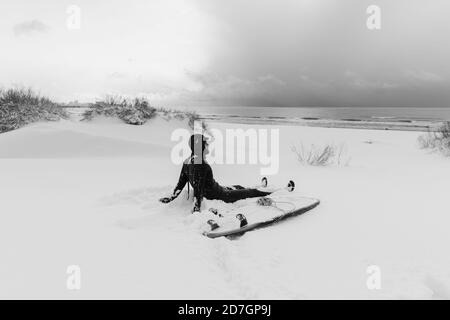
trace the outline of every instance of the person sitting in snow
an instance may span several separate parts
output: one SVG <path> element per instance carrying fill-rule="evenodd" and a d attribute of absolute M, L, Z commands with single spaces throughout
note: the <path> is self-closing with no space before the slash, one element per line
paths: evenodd
<path fill-rule="evenodd" d="M 201 203 L 204 198 L 211 200 L 221 200 L 228 203 L 237 201 L 243 199 L 257 197 L 262 197 L 271 194 L 271 192 L 261 191 L 255 188 L 245 188 L 239 185 L 235 185 L 231 187 L 220 186 L 214 179 L 212 170 L 209 164 L 206 162 L 205 157 L 208 153 L 208 142 L 205 136 L 201 134 L 194 134 L 190 137 L 189 146 L 191 150 L 191 156 L 184 161 L 181 171 L 178 183 L 175 188 L 171 196 L 162 198 L 159 201 L 163 203 L 168 203 L 177 198 L 188 182 L 188 198 L 189 196 L 189 184 L 193 187 L 194 195 L 194 205 L 191 213 L 199 212 L 201 207 Z"/>

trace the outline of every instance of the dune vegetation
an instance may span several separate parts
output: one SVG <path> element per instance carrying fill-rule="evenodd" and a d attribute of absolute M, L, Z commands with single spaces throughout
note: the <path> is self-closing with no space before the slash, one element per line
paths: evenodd
<path fill-rule="evenodd" d="M 42 96 L 29 88 L 12 88 L 8 89 L 0 90 L 0 133 L 18 129 L 29 124 L 41 121 L 58 121 L 62 119 L 68 119 L 70 116 L 64 105 L 59 104 L 44 96 Z M 170 109 L 152 106 L 148 100 L 144 98 L 138 98 L 130 99 L 119 96 L 106 96 L 105 98 L 89 105 L 82 115 L 82 121 L 89 121 L 101 116 L 117 118 L 130 125 L 142 125 L 151 119 L 158 116 L 166 120 L 187 120 L 190 127 L 193 128 L 195 121 L 200 119 L 199 115 L 193 111 L 186 111 Z"/>
<path fill-rule="evenodd" d="M 17 129 L 31 123 L 42 121 L 57 121 L 68 116 L 65 110 L 56 103 L 30 89 L 20 88 L 11 88 L 13 89 L 0 90 L 0 133 Z"/>
<path fill-rule="evenodd" d="M 435 131 L 430 131 L 427 133 L 418 137 L 418 143 L 420 148 L 439 152 L 447 156 L 450 156 L 450 122 L 447 122 L 442 125 Z"/>
<path fill-rule="evenodd" d="M 130 99 L 120 96 L 107 96 L 104 100 L 98 101 L 90 106 L 84 113 L 82 119 L 84 121 L 88 121 L 100 116 L 111 117 L 121 119 L 124 123 L 134 125 L 141 125 L 157 116 L 160 116 L 167 120 L 175 119 L 182 120 L 188 119 L 190 127 L 194 127 L 194 122 L 200 118 L 197 113 L 189 111 L 184 111 L 153 107 L 147 99 L 143 98 L 138 98 Z"/>

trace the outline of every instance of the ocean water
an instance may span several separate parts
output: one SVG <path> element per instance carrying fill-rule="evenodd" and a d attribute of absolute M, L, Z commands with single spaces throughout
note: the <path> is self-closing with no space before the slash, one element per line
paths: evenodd
<path fill-rule="evenodd" d="M 307 108 L 301 107 L 294 107 L 290 108 L 282 107 L 250 107 L 234 106 L 232 107 L 196 107 L 195 110 L 201 115 L 207 116 L 214 115 L 221 115 L 229 117 L 231 116 L 253 118 L 268 117 L 274 119 L 278 118 L 282 119 L 291 118 L 305 119 L 313 118 L 335 120 L 350 120 L 395 121 L 407 120 L 420 121 L 450 121 L 450 107 L 446 108 L 416 108 L 398 107 L 394 108 L 368 107 L 343 107 L 335 108 L 329 107 L 325 108 L 321 107 L 311 107 Z"/>

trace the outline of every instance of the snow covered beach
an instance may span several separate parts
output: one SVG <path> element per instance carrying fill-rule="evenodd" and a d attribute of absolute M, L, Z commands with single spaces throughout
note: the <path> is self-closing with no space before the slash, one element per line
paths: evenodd
<path fill-rule="evenodd" d="M 178 178 L 180 167 L 171 162 L 170 153 L 174 143 L 169 138 L 174 129 L 188 126 L 182 121 L 166 121 L 156 118 L 141 126 L 125 125 L 117 120 L 99 119 L 89 123 L 67 120 L 49 123 L 38 123 L 0 135 L 1 218 L 0 231 L 0 298 L 52 298 L 225 299 L 312 299 L 316 298 L 399 299 L 450 299 L 449 217 L 446 184 L 450 176 L 450 161 L 437 154 L 430 154 L 417 147 L 418 132 L 311 127 L 211 122 L 210 126 L 222 130 L 229 128 L 278 128 L 280 132 L 280 168 L 278 174 L 269 178 L 271 183 L 283 186 L 288 179 L 296 180 L 298 194 L 319 198 L 322 204 L 310 212 L 271 227 L 248 233 L 238 240 L 208 239 L 201 235 L 199 219 L 189 213 L 191 205 L 185 193 L 168 206 L 156 200 L 171 191 Z M 328 143 L 345 144 L 349 161 L 347 165 L 320 167 L 304 166 L 298 162 L 290 148 L 300 143 L 307 145 Z M 260 167 L 256 165 L 213 165 L 216 180 L 223 184 L 253 185 L 260 180 Z M 67 269 L 71 264 L 81 267 L 81 290 L 67 290 Z M 370 290 L 367 285 L 369 266 L 379 266 L 382 288 Z M 226 205 L 211 201 L 206 203 L 225 211 Z"/>

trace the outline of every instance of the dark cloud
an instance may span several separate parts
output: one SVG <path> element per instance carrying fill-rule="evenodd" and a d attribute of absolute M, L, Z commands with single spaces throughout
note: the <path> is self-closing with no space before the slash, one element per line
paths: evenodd
<path fill-rule="evenodd" d="M 42 22 L 38 20 L 31 20 L 29 21 L 25 21 L 15 25 L 13 28 L 13 31 L 16 36 L 24 35 L 28 35 L 36 33 L 43 33 L 47 32 L 50 28 L 45 24 Z"/>
<path fill-rule="evenodd" d="M 237 0 L 197 0 L 198 6 L 226 26 L 219 36 L 221 44 L 213 53 L 211 67 L 206 73 L 215 77 L 198 77 L 204 88 L 200 94 L 207 94 L 213 101 L 226 103 L 231 99 L 260 104 L 264 101 L 284 106 L 409 106 L 445 106 L 450 104 L 450 91 L 446 89 L 450 78 L 450 65 L 446 62 L 450 53 L 450 44 L 445 40 L 450 31 L 447 14 L 450 3 L 443 0 L 437 0 L 432 5 L 420 0 L 376 1 L 381 8 L 382 25 L 380 31 L 371 31 L 366 28 L 367 7 L 373 3 L 367 0 L 336 1 L 332 0 L 248 0 L 244 2 Z M 267 75 L 278 81 L 260 81 Z"/>

